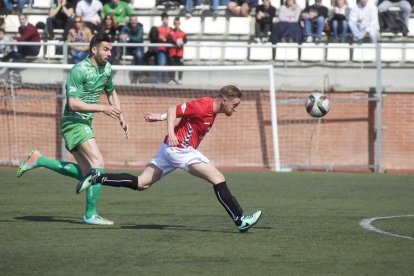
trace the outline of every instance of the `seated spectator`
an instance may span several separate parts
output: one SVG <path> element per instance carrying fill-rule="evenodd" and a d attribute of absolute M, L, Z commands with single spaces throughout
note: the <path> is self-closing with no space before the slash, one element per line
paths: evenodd
<path fill-rule="evenodd" d="M 354 38 L 355 42 L 362 43 L 364 38 L 367 37 L 370 43 L 376 43 L 379 29 L 378 14 L 378 10 L 376 6 L 372 3 L 368 3 L 368 0 L 361 0 L 358 4 L 351 8 L 349 19 L 349 27 L 351 31 Z"/>
<path fill-rule="evenodd" d="M 386 0 L 382 1 L 380 0 L 378 3 L 378 12 L 381 13 L 386 11 L 390 8 L 393 7 L 397 7 L 401 9 L 402 15 L 404 19 L 406 26 L 408 26 L 410 17 L 412 10 L 412 6 L 414 5 L 414 1 L 413 0 L 407 1 L 409 0 Z"/>
<path fill-rule="evenodd" d="M 302 40 L 302 32 L 301 27 L 299 23 L 299 19 L 301 14 L 301 6 L 297 5 L 295 0 L 286 0 L 286 4 L 281 6 L 279 12 L 279 22 L 273 24 L 272 33 L 272 43 L 274 44 L 278 42 L 295 42 L 300 43 Z"/>
<path fill-rule="evenodd" d="M 271 32 L 271 28 L 273 23 L 273 19 L 276 13 L 276 8 L 271 5 L 270 0 L 263 0 L 263 4 L 258 6 L 256 9 L 255 35 L 255 37 L 256 42 L 260 41 L 264 43 L 268 41 L 269 33 Z"/>
<path fill-rule="evenodd" d="M 169 54 L 170 64 L 173 66 L 183 66 L 184 43 L 187 43 L 187 39 L 186 35 L 180 28 L 180 20 L 178 16 L 174 20 L 174 27 L 171 31 L 168 37 L 167 41 L 177 46 L 169 48 Z M 170 72 L 170 83 L 175 84 L 182 84 L 183 71 L 177 71 L 178 79 L 175 78 L 176 72 Z"/>
<path fill-rule="evenodd" d="M 348 32 L 348 23 L 350 11 L 350 9 L 347 5 L 345 0 L 336 0 L 336 2 L 335 6 L 331 11 L 329 15 L 329 20 L 331 28 L 332 33 L 334 37 L 334 41 L 337 42 L 345 42 Z"/>
<path fill-rule="evenodd" d="M 217 17 L 218 15 L 218 6 L 227 6 L 229 1 L 230 0 L 210 0 L 210 7 L 213 17 Z M 193 6 L 197 6 L 202 4 L 202 0 L 186 0 L 185 9 L 186 13 L 185 15 L 187 19 L 191 17 L 192 16 Z"/>
<path fill-rule="evenodd" d="M 257 0 L 230 0 L 227 6 L 229 11 L 233 14 L 238 16 L 242 16 L 246 17 L 249 15 L 250 11 L 250 9 L 256 7 L 257 3 Z"/>
<path fill-rule="evenodd" d="M 115 22 L 116 25 L 119 30 L 121 30 L 123 26 L 127 24 L 129 19 L 128 16 L 132 15 L 133 9 L 127 3 L 119 0 L 111 0 L 111 2 L 104 5 L 103 8 L 101 15 L 102 20 L 108 15 L 113 15 Z"/>
<path fill-rule="evenodd" d="M 112 15 L 106 15 L 103 20 L 103 22 L 101 25 L 100 33 L 105 33 L 110 37 L 111 43 L 117 42 L 118 38 L 118 34 L 116 26 L 115 21 Z M 117 50 L 116 52 L 117 47 L 113 46 L 111 50 L 111 56 L 108 61 L 113 65 L 116 57 Z"/>
<path fill-rule="evenodd" d="M 82 20 L 81 16 L 76 16 L 74 22 L 75 22 L 75 26 L 69 30 L 67 42 L 80 42 L 89 43 L 93 36 L 90 29 L 86 27 Z M 69 45 L 69 52 L 72 58 L 74 64 L 77 64 L 88 56 L 89 49 L 89 45 Z"/>
<path fill-rule="evenodd" d="M 28 24 L 27 16 L 22 14 L 23 15 L 19 15 L 19 19 L 20 25 L 18 29 L 19 35 L 15 41 L 22 42 L 40 42 L 40 36 L 36 27 L 29 23 Z M 19 61 L 23 58 L 27 56 L 38 56 L 40 49 L 40 45 L 18 45 L 17 48 L 17 52 L 13 51 L 6 56 L 3 60 L 7 60 L 11 59 L 15 62 Z"/>
<path fill-rule="evenodd" d="M 157 63 L 156 57 L 157 51 L 157 47 L 151 46 L 150 45 L 144 55 L 144 65 L 156 65 Z M 158 43 L 158 27 L 154 26 L 153 27 L 152 26 L 148 35 L 148 39 L 151 44 L 154 43 Z M 155 77 L 153 72 L 144 72 L 144 78 L 148 80 L 144 81 L 145 82 L 153 82 L 155 81 Z"/>
<path fill-rule="evenodd" d="M 102 3 L 98 0 L 81 0 L 77 3 L 76 10 L 76 15 L 80 16 L 82 19 L 85 25 L 93 32 L 97 31 L 99 29 L 99 25 L 101 24 L 100 12 L 102 11 L 103 7 Z"/>
<path fill-rule="evenodd" d="M 13 13 L 13 7 L 14 3 L 17 3 L 18 13 L 21 14 L 23 10 L 25 5 L 29 3 L 28 0 L 19 0 L 15 1 L 11 0 L 3 0 L 4 10 L 5 8 L 5 14 L 9 14 Z"/>
<path fill-rule="evenodd" d="M 325 25 L 325 21 L 328 16 L 328 8 L 322 5 L 322 0 L 315 0 L 315 4 L 309 6 L 304 9 L 301 15 L 304 22 L 304 35 L 306 39 L 306 42 L 313 42 L 313 35 L 315 35 L 315 42 L 318 43 L 322 40 L 322 33 L 324 29 Z M 316 34 L 312 32 L 314 27 L 316 27 Z"/>
<path fill-rule="evenodd" d="M 13 45 L 9 44 L 2 44 L 5 43 L 12 43 L 16 41 L 9 35 L 7 35 L 4 29 L 0 28 L 0 54 L 2 57 L 4 62 L 8 60 L 5 60 L 7 56 L 11 55 L 13 52 L 17 52 L 17 47 Z"/>
<path fill-rule="evenodd" d="M 65 0 L 56 0 L 52 5 L 49 12 L 49 16 L 46 21 L 46 28 L 45 32 L 47 35 L 47 39 L 50 40 L 54 39 L 54 29 L 63 29 L 64 31 L 62 35 L 62 40 L 65 41 L 69 30 L 73 25 L 73 19 L 75 15 L 73 7 L 69 1 Z"/>
<path fill-rule="evenodd" d="M 119 38 L 120 42 L 137 43 L 143 43 L 144 39 L 143 38 L 144 33 L 142 24 L 138 22 L 137 16 L 130 16 L 129 23 L 122 28 Z M 141 46 L 126 47 L 126 54 L 134 56 L 134 65 L 143 65 L 144 48 Z M 135 73 L 131 72 L 130 79 L 132 83 L 137 82 L 139 75 Z"/>
<path fill-rule="evenodd" d="M 168 16 L 165 12 L 161 14 L 162 24 L 162 25 L 158 27 L 158 43 L 167 43 L 167 39 L 170 34 L 171 30 L 171 29 L 168 25 Z M 157 65 L 164 66 L 169 63 L 168 60 L 168 51 L 167 47 L 161 46 L 157 48 Z M 165 81 L 164 74 L 164 72 L 160 71 L 158 72 L 157 73 L 157 78 L 156 82 L 161 83 Z"/>

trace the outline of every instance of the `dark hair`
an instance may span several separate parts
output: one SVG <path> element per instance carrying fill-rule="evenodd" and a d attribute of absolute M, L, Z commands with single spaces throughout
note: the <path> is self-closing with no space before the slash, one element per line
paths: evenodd
<path fill-rule="evenodd" d="M 168 18 L 168 14 L 165 12 L 164 11 L 161 15 L 161 19 L 166 18 Z"/>
<path fill-rule="evenodd" d="M 148 38 L 149 38 L 150 43 L 157 43 L 158 41 L 158 28 L 155 26 L 151 27 L 151 28 L 149 32 Z"/>
<path fill-rule="evenodd" d="M 174 21 L 180 21 L 180 17 L 176 17 L 175 16 Z"/>
<path fill-rule="evenodd" d="M 5 30 L 6 29 L 0 28 L 0 32 L 6 33 Z"/>
<path fill-rule="evenodd" d="M 98 45 L 102 42 L 106 42 L 111 43 L 111 41 L 110 36 L 106 33 L 100 33 L 93 36 L 90 42 L 90 46 L 89 49 L 90 55 L 92 52 L 92 48 Z"/>

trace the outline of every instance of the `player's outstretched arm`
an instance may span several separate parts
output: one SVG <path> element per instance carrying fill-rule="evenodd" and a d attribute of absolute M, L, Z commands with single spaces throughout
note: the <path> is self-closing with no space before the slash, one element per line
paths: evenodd
<path fill-rule="evenodd" d="M 167 116 L 167 120 L 168 138 L 168 144 L 172 147 L 178 146 L 179 143 L 174 131 L 175 123 L 175 121 L 177 117 L 176 111 L 176 107 L 175 106 L 168 108 Z"/>
<path fill-rule="evenodd" d="M 77 98 L 68 97 L 68 105 L 70 109 L 70 110 L 78 112 L 86 112 L 84 113 L 92 112 L 96 113 L 98 112 L 102 112 L 106 115 L 111 117 L 115 119 L 118 119 L 121 114 L 121 110 L 119 109 L 115 106 L 109 106 L 97 104 L 88 104 Z"/>
<path fill-rule="evenodd" d="M 110 105 L 118 108 L 121 112 L 118 118 L 121 126 L 125 133 L 127 139 L 129 136 L 129 127 L 123 115 L 121 110 L 121 106 L 119 98 L 115 90 L 110 94 L 107 94 L 107 98 Z"/>
<path fill-rule="evenodd" d="M 147 112 L 147 113 L 144 114 L 144 118 L 146 122 L 155 122 L 162 121 L 166 119 L 166 114 L 152 113 Z"/>

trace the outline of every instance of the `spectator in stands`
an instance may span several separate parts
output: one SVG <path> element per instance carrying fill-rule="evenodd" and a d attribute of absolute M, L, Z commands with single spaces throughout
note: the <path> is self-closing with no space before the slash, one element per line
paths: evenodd
<path fill-rule="evenodd" d="M 227 6 L 229 11 L 233 14 L 238 16 L 242 16 L 246 17 L 249 15 L 250 11 L 251 8 L 255 8 L 257 5 L 257 0 L 230 0 Z"/>
<path fill-rule="evenodd" d="M 93 32 L 97 31 L 100 28 L 98 27 L 101 23 L 100 12 L 102 11 L 103 7 L 102 3 L 98 0 L 81 0 L 77 3 L 76 10 L 76 15 L 80 16 L 82 19 L 85 25 Z"/>
<path fill-rule="evenodd" d="M 46 21 L 46 28 L 45 32 L 48 40 L 54 39 L 54 30 L 55 28 L 59 29 L 63 29 L 64 31 L 62 35 L 62 40 L 65 41 L 69 30 L 73 25 L 74 11 L 72 4 L 66 0 L 58 0 L 53 3 L 49 12 L 49 15 Z"/>
<path fill-rule="evenodd" d="M 156 57 L 157 51 L 157 47 L 153 46 L 149 46 L 147 50 L 144 55 L 144 65 L 156 65 L 157 63 Z M 148 39 L 151 44 L 154 43 L 158 43 L 158 27 L 154 26 L 150 29 L 148 36 Z M 143 75 L 147 82 L 154 82 L 155 78 L 153 72 L 144 72 L 144 74 Z"/>
<path fill-rule="evenodd" d="M 103 18 L 103 22 L 101 25 L 100 33 L 106 33 L 110 38 L 111 43 L 117 42 L 118 38 L 118 33 L 113 15 L 107 15 Z M 114 64 L 114 63 L 116 56 L 117 51 L 115 50 L 118 48 L 113 46 L 111 50 L 111 56 L 108 61 L 112 64 Z"/>
<path fill-rule="evenodd" d="M 1 28 L 0 29 L 0 54 L 4 60 L 5 61 L 6 61 L 6 57 L 10 55 L 14 52 L 17 52 L 17 47 L 11 44 L 2 44 L 5 43 L 12 43 L 16 41 L 10 36 L 11 35 L 6 34 L 5 30 Z"/>
<path fill-rule="evenodd" d="M 272 43 L 274 44 L 278 42 L 294 42 L 301 43 L 302 33 L 301 27 L 299 23 L 299 19 L 301 14 L 301 6 L 297 5 L 295 0 L 286 0 L 286 3 L 280 7 L 279 14 L 279 22 L 274 23 L 272 30 Z"/>
<path fill-rule="evenodd" d="M 213 17 L 217 17 L 218 15 L 218 6 L 227 6 L 229 1 L 230 0 L 210 0 L 210 7 Z M 186 19 L 191 18 L 193 9 L 193 6 L 197 6 L 202 4 L 202 1 L 200 0 L 186 0 L 185 8 L 186 14 Z"/>
<path fill-rule="evenodd" d="M 128 17 L 132 14 L 133 10 L 127 3 L 119 0 L 111 0 L 111 2 L 104 5 L 103 8 L 101 15 L 102 20 L 104 19 L 106 15 L 113 15 L 115 22 L 116 25 L 119 30 L 128 23 L 129 18 Z"/>
<path fill-rule="evenodd" d="M 18 29 L 19 35 L 15 41 L 22 42 L 40 42 L 40 36 L 36 27 L 29 23 L 26 15 L 20 14 L 19 19 L 20 25 Z M 40 49 L 40 45 L 18 45 L 17 48 L 17 52 L 13 51 L 3 58 L 7 60 L 11 59 L 16 62 L 23 58 L 27 56 L 38 56 Z"/>
<path fill-rule="evenodd" d="M 170 34 L 171 30 L 171 29 L 168 25 L 168 17 L 167 13 L 163 12 L 161 15 L 162 25 L 158 27 L 157 32 L 158 30 L 158 43 L 167 43 L 167 39 Z M 168 60 L 168 48 L 164 46 L 161 46 L 157 48 L 157 65 L 164 66 L 169 63 Z M 157 78 L 156 83 L 160 83 L 164 82 L 164 72 L 160 71 L 158 72 L 157 73 Z"/>
<path fill-rule="evenodd" d="M 16 1 L 17 3 L 18 13 L 21 14 L 23 10 L 25 5 L 29 3 L 28 2 L 27 0 L 19 0 L 15 1 L 11 0 L 3 0 L 3 3 L 6 15 L 7 14 L 11 14 L 13 11 L 13 5 Z"/>
<path fill-rule="evenodd" d="M 121 42 L 136 43 L 143 43 L 144 39 L 143 37 L 144 33 L 142 24 L 138 22 L 137 16 L 131 16 L 128 24 L 123 27 L 120 34 L 119 39 Z M 126 54 L 134 56 L 134 65 L 143 65 L 144 48 L 141 46 L 126 47 Z M 140 75 L 133 72 L 130 72 L 130 79 L 132 83 L 137 82 Z"/>
<path fill-rule="evenodd" d="M 351 31 L 354 38 L 355 42 L 362 43 L 364 38 L 367 37 L 370 43 L 376 43 L 379 29 L 378 14 L 378 10 L 374 3 L 368 3 L 368 0 L 361 0 L 358 4 L 351 8 L 349 20 L 349 27 Z"/>
<path fill-rule="evenodd" d="M 334 41 L 337 42 L 345 42 L 348 32 L 348 23 L 350 11 L 350 9 L 347 4 L 345 0 L 336 0 L 336 2 L 335 6 L 330 12 L 328 21 L 330 22 L 331 30 L 334 37 Z"/>
<path fill-rule="evenodd" d="M 75 22 L 75 26 L 69 30 L 67 42 L 78 42 L 89 43 L 93 36 L 90 29 L 86 26 L 80 16 L 76 16 L 74 22 Z M 77 64 L 88 56 L 89 45 L 69 45 L 69 52 L 73 60 L 73 64 Z"/>
<path fill-rule="evenodd" d="M 404 19 L 406 25 L 407 27 L 409 23 L 409 19 L 412 11 L 412 8 L 414 4 L 414 0 L 383 0 L 385 1 L 380 0 L 378 3 L 378 9 L 379 13 L 386 12 L 389 8 L 393 7 L 397 7 L 401 9 L 402 15 Z"/>
<path fill-rule="evenodd" d="M 180 18 L 176 17 L 174 20 L 174 27 L 171 31 L 168 37 L 167 41 L 175 45 L 176 46 L 169 49 L 169 54 L 170 64 L 174 66 L 182 66 L 183 64 L 184 44 L 187 43 L 187 39 L 186 35 L 180 28 Z M 170 72 L 170 84 L 182 84 L 183 71 L 178 71 L 178 80 L 175 78 L 176 72 Z"/>
<path fill-rule="evenodd" d="M 276 13 L 276 8 L 271 5 L 270 0 L 263 0 L 263 4 L 256 7 L 256 11 L 255 34 L 255 38 L 256 42 L 261 42 L 265 43 L 267 42 L 269 37 L 269 33 L 271 33 L 272 23 L 273 25 L 273 19 Z"/>
<path fill-rule="evenodd" d="M 328 16 L 328 8 L 322 5 L 322 0 L 315 0 L 314 4 L 305 8 L 301 14 L 304 24 L 304 35 L 306 39 L 306 42 L 313 42 L 313 35 L 315 35 L 315 42 L 318 43 L 322 40 L 322 33 L 324 29 L 325 25 L 325 21 Z M 314 27 L 316 27 L 316 33 L 313 32 Z"/>

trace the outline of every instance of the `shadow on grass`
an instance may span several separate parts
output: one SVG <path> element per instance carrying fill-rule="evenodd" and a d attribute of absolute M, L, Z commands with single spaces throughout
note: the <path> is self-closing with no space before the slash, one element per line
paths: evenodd
<path fill-rule="evenodd" d="M 82 221 L 79 220 L 79 218 L 58 217 L 56 217 L 58 216 L 23 216 L 19 217 L 14 217 L 15 220 L 33 221 L 36 222 L 50 222 L 54 223 L 59 222 L 68 223 L 79 224 L 83 224 Z"/>
<path fill-rule="evenodd" d="M 185 226 L 177 225 L 171 225 L 151 224 L 138 224 L 134 225 L 131 225 L 121 226 L 122 229 L 126 229 L 147 230 L 174 230 L 187 231 L 202 232 L 206 232 L 227 233 L 232 233 L 230 234 L 239 233 L 236 231 L 228 231 L 222 230 L 224 231 L 217 230 L 203 229 L 199 229 L 189 228 Z"/>

